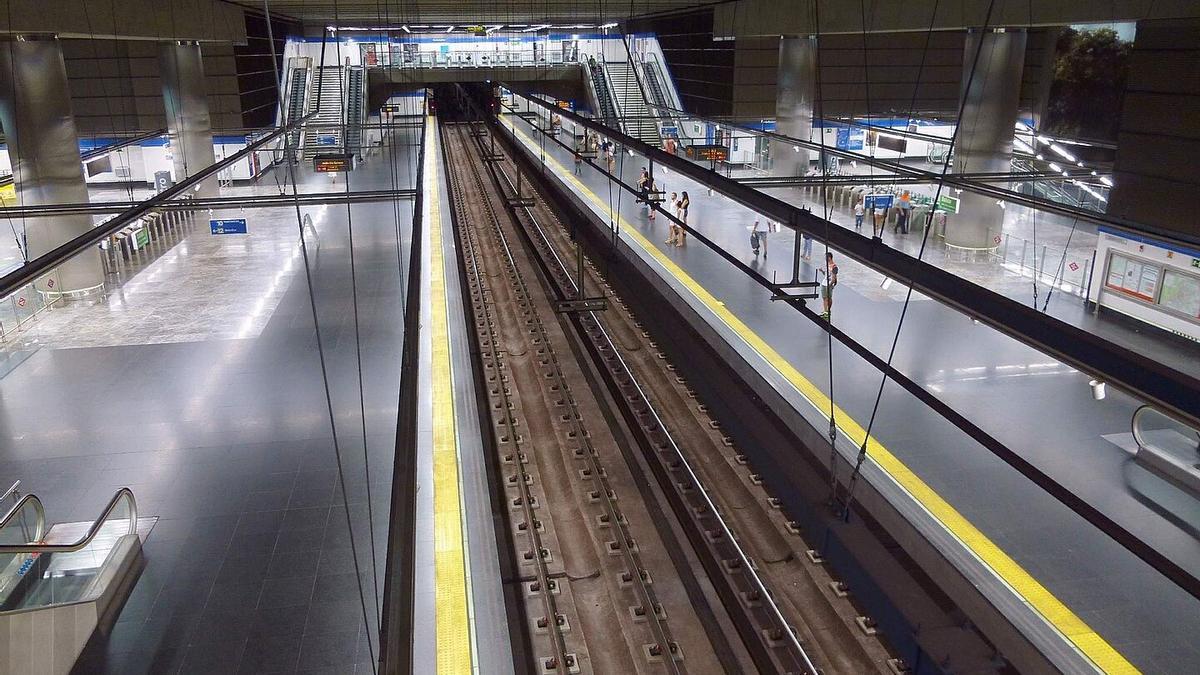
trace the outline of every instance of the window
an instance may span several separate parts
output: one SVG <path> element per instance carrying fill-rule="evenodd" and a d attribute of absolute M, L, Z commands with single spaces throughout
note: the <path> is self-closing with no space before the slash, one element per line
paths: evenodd
<path fill-rule="evenodd" d="M 1200 278 L 1173 270 L 1167 269 L 1163 277 L 1161 295 L 1158 303 L 1162 306 L 1181 313 L 1193 318 L 1200 318 Z"/>

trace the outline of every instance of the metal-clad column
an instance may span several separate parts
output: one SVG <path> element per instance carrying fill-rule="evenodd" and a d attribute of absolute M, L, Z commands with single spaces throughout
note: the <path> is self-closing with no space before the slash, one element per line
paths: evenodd
<path fill-rule="evenodd" d="M 776 100 L 776 133 L 804 141 L 809 140 L 812 128 L 816 71 L 817 41 L 814 36 L 800 37 L 784 37 L 780 39 Z M 808 171 L 809 153 L 807 149 L 787 142 L 771 141 L 772 175 L 783 176 L 803 176 Z"/>
<path fill-rule="evenodd" d="M 209 106 L 206 93 L 201 53 L 199 43 L 190 41 L 175 41 L 160 45 L 159 58 L 166 117 L 173 157 L 176 181 L 182 181 L 215 163 Z M 218 179 L 214 176 L 199 183 L 198 198 L 218 196 Z"/>
<path fill-rule="evenodd" d="M 962 109 L 954 151 L 954 172 L 1010 172 L 1015 124 L 1017 118 L 1027 36 L 1025 30 L 1004 29 L 973 30 L 967 33 L 965 43 Z M 950 217 L 946 230 L 945 240 L 948 245 L 970 248 L 985 248 L 994 246 L 994 237 L 1001 235 L 1004 211 L 996 199 L 965 191 L 957 196 L 961 198 L 959 214 Z"/>
<path fill-rule="evenodd" d="M 19 203 L 23 206 L 88 203 L 89 199 L 81 164 L 77 131 L 71 108 L 70 98 L 60 40 L 54 35 L 19 35 L 0 40 L 0 121 L 7 139 Z M 27 259 L 32 260 L 91 229 L 91 217 L 86 215 L 61 215 L 31 220 L 25 231 Z M 104 278 L 100 252 L 94 248 L 61 265 L 56 273 L 37 282 L 40 291 L 55 293 L 85 292 L 103 287 Z"/>

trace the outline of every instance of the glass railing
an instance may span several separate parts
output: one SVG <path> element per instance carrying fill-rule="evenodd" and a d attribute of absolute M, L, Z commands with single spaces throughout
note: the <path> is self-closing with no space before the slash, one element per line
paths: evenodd
<path fill-rule="evenodd" d="M 732 313 L 739 349 L 756 350 L 785 397 L 816 430 L 837 429 L 836 453 L 853 466 L 866 443 L 862 475 L 885 492 L 896 488 L 896 504 L 918 522 L 929 517 L 936 526 L 925 533 L 954 558 L 965 554 L 1003 588 L 992 600 L 1005 605 L 1012 593 L 1066 641 L 1092 658 L 1103 659 L 1085 640 L 1130 638 L 1106 624 L 1079 627 L 1056 619 L 1087 614 L 1092 592 L 1110 593 L 1128 603 L 1147 596 L 1161 599 L 1140 629 L 1167 630 L 1178 621 L 1193 623 L 1200 604 L 1189 589 L 1195 568 L 1187 557 L 1149 562 L 1145 547 L 1173 543 L 1170 521 L 1156 513 L 1176 507 L 1133 495 L 1118 484 L 1102 486 L 1075 469 L 1085 446 L 1092 460 L 1119 474 L 1125 455 L 1104 449 L 1143 401 L 1122 391 L 1091 393 L 1090 376 L 999 331 L 976 323 L 971 315 L 915 292 L 909 304 L 906 287 L 814 240 L 806 251 L 801 237 L 685 175 L 628 147 L 618 147 L 613 162 L 591 157 L 572 169 L 573 140 L 603 132 L 563 116 L 561 134 L 547 135 L 546 109 L 517 97 L 503 124 L 531 155 L 596 195 L 580 198 L 606 222 L 620 223 L 613 236 L 673 285 L 672 275 L 687 274 L 678 282 L 691 303 L 703 310 L 707 288 L 720 288 L 720 299 L 711 298 L 712 322 Z M 1071 293 L 1089 280 L 1070 264 L 1086 267 L 1068 248 L 1001 232 L 995 249 L 976 254 L 971 267 L 1009 274 L 1026 292 L 1034 275 Z M 859 309 L 831 317 L 838 336 L 830 340 L 819 316 L 820 299 L 808 300 L 807 311 L 796 311 L 779 288 L 797 270 L 800 282 L 811 282 L 827 249 L 841 266 L 840 286 L 856 293 L 838 302 L 857 303 Z M 642 167 L 652 167 L 658 190 L 690 194 L 688 243 L 681 249 L 661 245 L 673 209 L 665 206 L 653 222 L 632 193 Z M 839 189 L 761 188 L 826 216 L 833 226 L 854 228 L 851 178 Z M 1044 565 L 1045 541 L 1071 541 L 1069 547 L 1054 547 L 1055 570 L 1088 569 L 1093 578 L 1086 589 L 1065 581 Z M 714 161 L 697 155 L 708 143 L 679 146 L 677 154 L 709 169 Z M 729 129 L 720 140 L 725 152 L 754 135 Z M 756 222 L 770 245 L 753 252 L 746 237 Z M 912 182 L 867 186 L 872 194 L 914 189 Z M 923 260 L 951 269 L 958 251 L 931 258 L 927 250 Z M 999 287 L 992 272 L 976 282 Z M 1062 406 L 1046 407 L 1045 396 L 1065 401 Z M 888 220 L 885 242 L 893 240 L 894 221 Z M 787 336 L 787 340 L 756 339 L 766 335 Z M 1124 511 L 1108 511 L 1115 499 Z"/>

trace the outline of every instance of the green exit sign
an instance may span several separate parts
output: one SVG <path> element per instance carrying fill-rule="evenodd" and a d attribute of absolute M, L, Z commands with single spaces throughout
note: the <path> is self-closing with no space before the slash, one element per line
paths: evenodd
<path fill-rule="evenodd" d="M 1192 260 L 1192 266 L 1198 268 L 1200 268 L 1200 259 L 1194 258 Z"/>

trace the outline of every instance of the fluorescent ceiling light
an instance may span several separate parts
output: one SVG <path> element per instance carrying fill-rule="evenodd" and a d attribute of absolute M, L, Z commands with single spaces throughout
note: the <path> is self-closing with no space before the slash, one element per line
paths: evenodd
<path fill-rule="evenodd" d="M 523 33 L 534 32 L 539 31 L 550 27 L 550 24 L 542 24 L 538 25 L 534 25 L 528 28 L 519 31 Z"/>
<path fill-rule="evenodd" d="M 613 28 L 619 25 L 615 22 L 611 22 L 613 23 L 608 23 L 598 26 L 598 28 L 602 29 L 606 29 Z"/>
<path fill-rule="evenodd" d="M 1112 182 L 1110 178 L 1106 176 L 1100 176 L 1100 182 L 1106 186 L 1110 187 L 1112 186 Z"/>
<path fill-rule="evenodd" d="M 445 33 L 449 34 L 452 33 L 455 28 L 455 25 L 448 25 L 446 28 Z"/>
<path fill-rule="evenodd" d="M 1049 167 L 1053 170 L 1057 172 L 1061 172 L 1063 171 L 1062 167 L 1057 164 L 1053 162 L 1049 162 Z"/>
<path fill-rule="evenodd" d="M 411 32 L 410 28 L 406 25 L 402 25 L 401 28 L 405 33 L 411 33 Z"/>
<path fill-rule="evenodd" d="M 1026 143 L 1017 137 L 1014 141 L 1020 151 L 1031 153 L 1033 152 L 1032 148 Z"/>
<path fill-rule="evenodd" d="M 488 28 L 485 31 L 486 34 L 489 34 L 493 32 L 502 28 L 504 24 L 498 24 L 500 25 L 495 25 Z"/>
<path fill-rule="evenodd" d="M 1064 159 L 1071 162 L 1075 162 L 1076 158 L 1068 151 L 1056 143 L 1051 143 L 1050 149 Z"/>
<path fill-rule="evenodd" d="M 1044 144 L 1048 144 L 1051 143 L 1050 139 L 1044 136 L 1039 135 L 1035 137 L 1037 141 L 1038 141 Z"/>
<path fill-rule="evenodd" d="M 1092 196 L 1102 202 L 1107 202 L 1107 199 L 1087 185 L 1081 184 L 1082 189 L 1087 192 Z"/>

